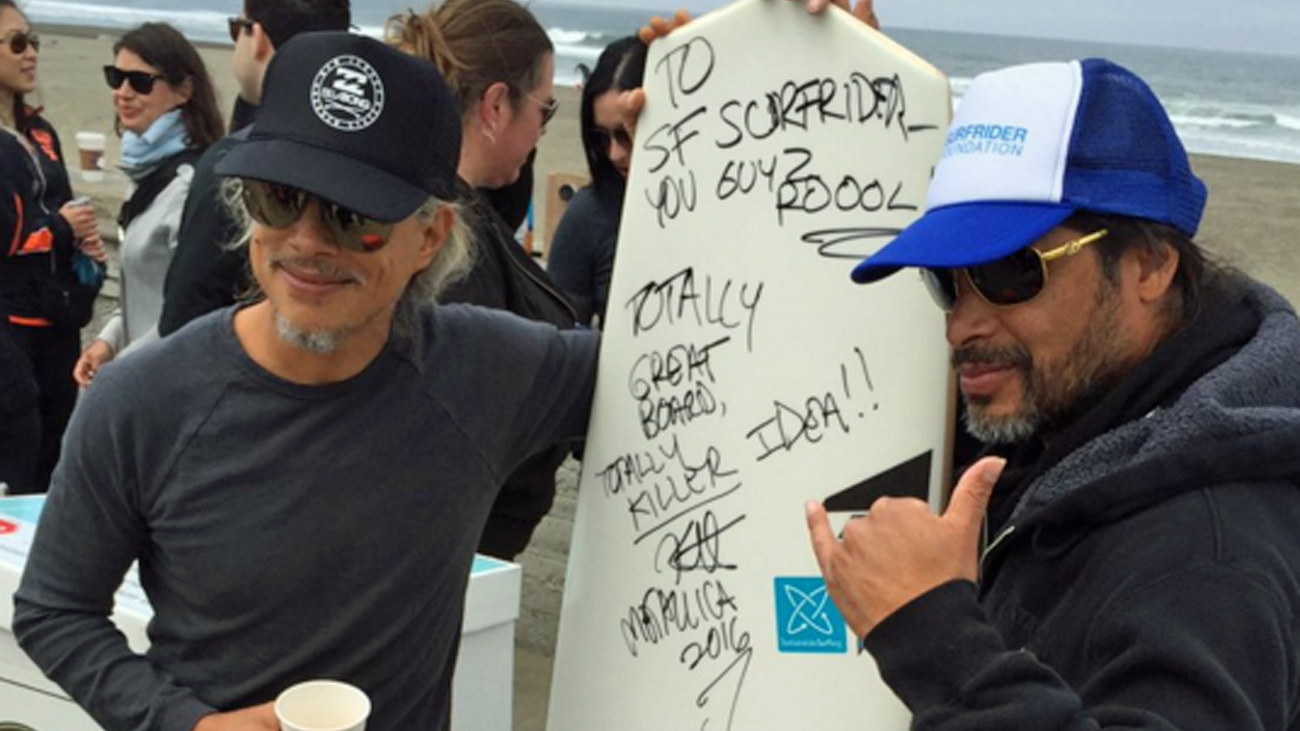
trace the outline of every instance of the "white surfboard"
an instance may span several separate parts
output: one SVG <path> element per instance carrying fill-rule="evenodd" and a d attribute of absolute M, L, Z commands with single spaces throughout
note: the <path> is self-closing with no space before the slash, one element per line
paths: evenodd
<path fill-rule="evenodd" d="M 817 17 L 786 0 L 743 0 L 693 22 L 652 46 L 620 238 L 563 604 L 548 727 L 553 731 L 727 731 L 904 729 L 909 719 L 825 594 L 804 524 L 804 501 L 822 499 L 841 522 L 880 494 L 914 494 L 936 505 L 945 482 L 950 384 L 941 315 L 912 271 L 864 288 L 850 283 L 850 268 L 918 216 L 949 120 L 948 81 L 928 64 L 838 9 Z"/>

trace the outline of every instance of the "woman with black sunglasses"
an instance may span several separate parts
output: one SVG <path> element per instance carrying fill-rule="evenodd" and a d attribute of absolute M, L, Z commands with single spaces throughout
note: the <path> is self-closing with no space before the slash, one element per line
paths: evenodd
<path fill-rule="evenodd" d="M 25 99 L 35 91 L 39 38 L 13 0 L 0 0 L 0 340 L 0 404 L 0 482 L 8 483 L 10 492 L 44 492 L 57 459 L 62 435 L 76 400 L 76 387 L 70 375 L 79 349 L 79 329 L 89 320 L 98 284 L 93 277 L 84 285 L 77 277 L 74 262 L 88 254 L 103 259 L 93 208 L 69 203 L 73 196 L 56 130 Z"/>
<path fill-rule="evenodd" d="M 173 27 L 163 23 L 146 23 L 130 31 L 114 44 L 114 62 L 102 69 L 116 109 L 116 127 L 121 136 L 121 165 L 135 186 L 119 215 L 122 294 L 118 307 L 77 362 L 72 374 L 78 384 L 89 387 L 98 369 L 121 353 L 157 338 L 157 324 L 162 308 L 165 276 L 178 240 L 181 217 L 197 160 L 207 147 L 222 137 L 224 131 L 211 80 L 197 50 Z"/>
<path fill-rule="evenodd" d="M 604 49 L 583 87 L 580 117 L 582 142 L 591 177 L 591 185 L 574 193 L 556 229 L 549 250 L 548 272 L 565 290 L 579 311 L 582 321 L 589 324 L 596 318 L 603 320 L 614 260 L 626 181 L 631 160 L 632 140 L 624 126 L 619 101 L 621 92 L 642 87 L 648 46 L 635 35 L 612 42 Z"/>

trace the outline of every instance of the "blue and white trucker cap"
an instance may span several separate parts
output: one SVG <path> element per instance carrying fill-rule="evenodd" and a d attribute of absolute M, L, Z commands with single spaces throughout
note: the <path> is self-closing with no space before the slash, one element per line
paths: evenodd
<path fill-rule="evenodd" d="M 1194 237 L 1206 202 L 1206 186 L 1192 173 L 1187 155 L 1164 109 L 1146 83 L 1126 69 L 1100 58 L 1060 63 L 1034 63 L 976 76 L 957 110 L 927 194 L 925 214 L 852 271 L 854 282 L 866 283 L 882 279 L 904 267 L 961 268 L 995 261 L 1028 246 L 1078 211 L 1136 217 L 1170 225 Z"/>

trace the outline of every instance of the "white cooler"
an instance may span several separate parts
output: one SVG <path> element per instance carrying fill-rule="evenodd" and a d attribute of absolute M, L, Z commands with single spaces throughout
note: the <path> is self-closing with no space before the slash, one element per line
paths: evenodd
<path fill-rule="evenodd" d="M 521 571 L 519 565 L 477 555 L 474 562 L 466 598 L 461 644 L 453 690 L 452 731 L 510 731 L 512 719 L 514 628 L 520 607 Z M 0 722 L 19 722 L 39 731 L 99 731 L 99 726 L 36 668 L 17 645 L 12 634 L 12 598 L 26 560 L 44 496 L 0 498 Z M 114 620 L 137 653 L 148 647 L 144 628 L 152 613 L 133 569 L 118 592 Z"/>

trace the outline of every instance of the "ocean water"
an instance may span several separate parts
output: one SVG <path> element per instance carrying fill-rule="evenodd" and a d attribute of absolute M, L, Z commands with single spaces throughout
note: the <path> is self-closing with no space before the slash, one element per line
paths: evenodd
<path fill-rule="evenodd" d="M 1300 163 L 1300 56 L 1272 56 L 1197 50 L 887 28 L 889 34 L 948 74 L 957 100 L 976 74 L 1015 63 L 1101 56 L 1125 65 L 1147 80 L 1164 103 L 1187 147 L 1193 152 Z M 23 4 L 34 22 L 41 24 L 68 24 L 126 28 L 149 20 L 173 23 L 192 39 L 229 44 L 225 18 L 238 12 L 243 0 L 28 0 Z M 579 80 L 579 65 L 593 66 L 602 48 L 613 39 L 633 33 L 655 11 L 626 8 L 595 8 L 536 1 L 529 6 L 547 30 L 556 48 L 556 84 L 572 84 Z M 354 22 L 362 32 L 378 36 L 387 17 L 406 8 L 426 5 L 402 0 L 358 0 L 353 3 Z"/>

